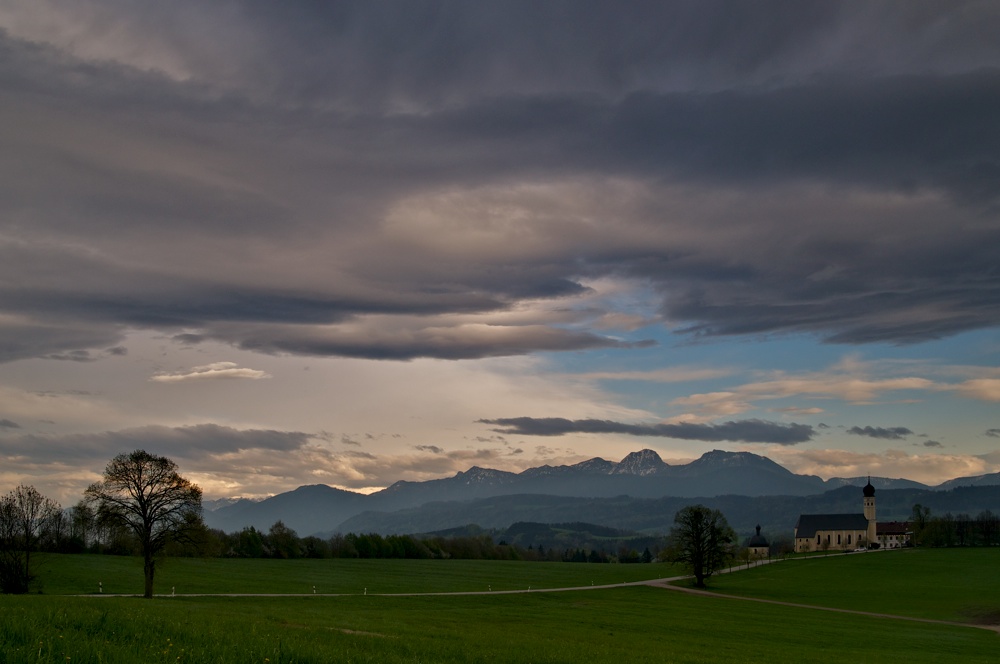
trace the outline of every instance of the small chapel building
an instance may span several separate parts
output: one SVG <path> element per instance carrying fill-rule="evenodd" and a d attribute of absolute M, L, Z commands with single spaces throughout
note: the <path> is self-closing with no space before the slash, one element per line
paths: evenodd
<path fill-rule="evenodd" d="M 756 534 L 748 539 L 747 545 L 749 556 L 754 560 L 764 559 L 769 557 L 770 546 L 767 540 L 761 533 L 761 527 L 758 523 L 756 527 Z"/>
<path fill-rule="evenodd" d="M 851 550 L 859 548 L 868 548 L 873 544 L 878 543 L 875 504 L 875 490 L 869 479 L 863 490 L 863 513 L 845 514 L 801 514 L 796 524 L 794 536 L 796 552 L 823 551 L 832 549 L 839 550 Z"/>

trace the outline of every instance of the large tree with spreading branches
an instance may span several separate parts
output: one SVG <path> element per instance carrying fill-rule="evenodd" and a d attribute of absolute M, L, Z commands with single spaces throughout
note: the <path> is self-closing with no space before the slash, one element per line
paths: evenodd
<path fill-rule="evenodd" d="M 154 455 L 141 449 L 128 454 L 120 454 L 110 461 L 104 472 L 103 480 L 91 485 L 85 492 L 86 498 L 96 504 L 98 520 L 107 523 L 117 523 L 127 528 L 137 537 L 144 561 L 144 597 L 152 598 L 156 557 L 169 542 L 183 539 L 201 520 L 201 489 L 178 474 L 176 464 L 168 458 Z"/>
<path fill-rule="evenodd" d="M 673 561 L 686 564 L 695 578 L 695 586 L 705 588 L 705 580 L 724 566 L 731 555 L 730 546 L 735 539 L 735 534 L 720 511 L 699 505 L 685 507 L 677 513 L 668 539 L 670 556 Z"/>

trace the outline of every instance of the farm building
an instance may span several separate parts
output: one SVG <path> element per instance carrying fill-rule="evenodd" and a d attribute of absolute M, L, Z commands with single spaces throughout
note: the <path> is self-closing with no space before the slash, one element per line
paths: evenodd
<path fill-rule="evenodd" d="M 900 548 L 905 546 L 909 546 L 911 538 L 912 532 L 909 522 L 891 521 L 893 522 L 881 523 L 877 523 L 877 539 L 881 548 L 886 549 Z"/>

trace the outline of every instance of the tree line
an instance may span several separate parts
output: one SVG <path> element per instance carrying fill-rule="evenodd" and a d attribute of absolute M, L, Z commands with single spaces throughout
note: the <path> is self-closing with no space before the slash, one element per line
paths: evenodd
<path fill-rule="evenodd" d="M 171 540 L 161 549 L 166 556 L 292 559 L 308 558 L 315 559 L 371 558 L 376 559 L 457 559 L 611 563 L 640 563 L 654 561 L 664 548 L 653 546 L 640 551 L 623 545 L 614 550 L 573 547 L 566 548 L 511 544 L 487 534 L 460 536 L 381 535 L 377 533 L 338 533 L 328 538 L 300 535 L 280 520 L 264 531 L 251 526 L 230 533 L 208 527 L 197 521 L 188 524 L 183 537 Z M 90 553 L 120 555 L 142 555 L 142 543 L 134 530 L 117 521 L 104 518 L 85 500 L 63 511 L 54 503 L 44 519 L 39 519 L 29 546 L 23 546 L 24 537 L 3 549 L 22 555 L 27 550 L 60 553 Z"/>
<path fill-rule="evenodd" d="M 523 546 L 495 540 L 491 534 L 438 536 L 366 533 L 337 533 L 328 538 L 313 536 L 299 537 L 297 533 L 279 520 L 266 531 L 251 526 L 231 533 L 216 529 L 203 529 L 189 544 L 172 546 L 167 550 L 171 555 L 188 556 L 295 559 L 299 558 L 330 559 L 358 558 L 365 559 L 453 559 L 617 563 L 652 562 L 656 555 L 647 547 L 642 553 L 622 546 L 615 552 L 594 549 Z"/>
<path fill-rule="evenodd" d="M 964 513 L 953 516 L 950 512 L 940 516 L 934 516 L 929 508 L 918 503 L 913 507 L 910 523 L 912 545 L 917 546 L 944 547 L 989 546 L 1000 544 L 1000 516 L 989 510 L 984 510 L 974 517 Z"/>

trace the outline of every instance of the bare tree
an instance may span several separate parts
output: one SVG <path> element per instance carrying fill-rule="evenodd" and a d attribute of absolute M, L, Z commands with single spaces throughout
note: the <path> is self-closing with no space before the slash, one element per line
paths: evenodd
<path fill-rule="evenodd" d="M 30 570 L 31 553 L 41 536 L 61 514 L 61 508 L 57 503 L 39 493 L 33 486 L 20 485 L 0 500 L 0 568 L 0 583 L 4 592 L 27 592 L 33 577 Z"/>
<path fill-rule="evenodd" d="M 169 542 L 183 538 L 192 524 L 200 522 L 202 492 L 200 488 L 178 474 L 176 464 L 168 458 L 150 454 L 141 449 L 128 454 L 118 454 L 106 467 L 102 481 L 91 485 L 85 492 L 86 498 L 97 505 L 98 520 L 123 525 L 137 537 L 144 560 L 144 597 L 152 598 L 156 557 Z"/>
<path fill-rule="evenodd" d="M 93 531 L 96 516 L 92 507 L 85 500 L 81 500 L 70 509 L 70 537 L 78 541 L 80 548 L 85 550 L 89 546 L 94 535 Z"/>
<path fill-rule="evenodd" d="M 928 528 L 929 523 L 931 519 L 931 509 L 918 503 L 913 506 L 911 518 L 912 540 L 915 547 L 924 544 L 925 532 Z"/>

